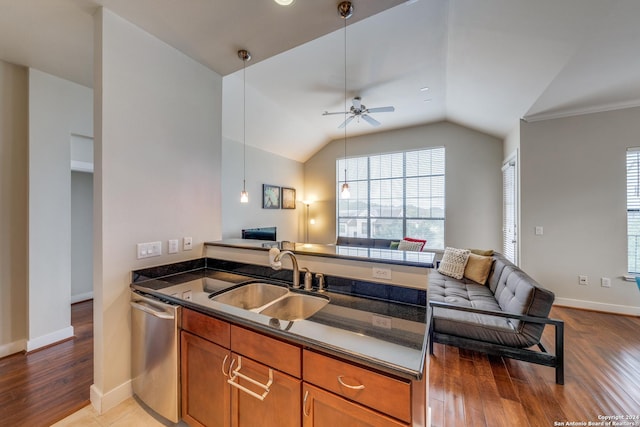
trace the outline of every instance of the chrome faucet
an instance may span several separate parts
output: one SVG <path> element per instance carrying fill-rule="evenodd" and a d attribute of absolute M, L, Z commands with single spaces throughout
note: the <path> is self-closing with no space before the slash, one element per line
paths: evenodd
<path fill-rule="evenodd" d="M 284 255 L 289 255 L 291 259 L 293 267 L 293 283 L 292 288 L 296 289 L 300 288 L 300 284 L 299 269 L 296 257 L 291 251 L 282 251 L 277 254 L 274 259 L 275 262 L 280 262 Z"/>

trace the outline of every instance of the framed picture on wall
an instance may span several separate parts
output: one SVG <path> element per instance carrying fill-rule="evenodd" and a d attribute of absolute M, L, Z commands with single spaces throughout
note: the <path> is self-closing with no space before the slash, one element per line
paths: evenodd
<path fill-rule="evenodd" d="M 262 200 L 264 209 L 280 209 L 280 187 L 267 184 L 263 184 L 263 191 Z"/>
<path fill-rule="evenodd" d="M 281 199 L 282 209 L 296 209 L 296 190 L 292 188 L 281 187 Z"/>

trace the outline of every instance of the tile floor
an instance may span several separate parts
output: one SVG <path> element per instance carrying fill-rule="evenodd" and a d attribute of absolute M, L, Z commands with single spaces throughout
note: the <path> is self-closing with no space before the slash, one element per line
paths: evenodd
<path fill-rule="evenodd" d="M 129 398 L 114 408 L 100 415 L 96 411 L 91 404 L 74 413 L 51 427 L 154 427 L 168 426 L 187 427 L 185 423 L 174 424 L 152 413 L 134 398 Z"/>

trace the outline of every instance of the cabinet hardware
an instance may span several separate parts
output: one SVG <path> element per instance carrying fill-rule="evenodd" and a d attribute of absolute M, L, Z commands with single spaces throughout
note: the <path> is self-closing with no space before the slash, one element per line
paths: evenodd
<path fill-rule="evenodd" d="M 223 375 L 227 377 L 229 376 L 225 370 L 225 368 L 224 367 L 227 361 L 228 357 L 228 355 L 225 355 L 224 359 L 222 363 L 222 371 Z"/>
<path fill-rule="evenodd" d="M 263 384 L 256 380 L 245 375 L 240 372 L 242 356 L 238 356 L 238 365 L 236 369 L 231 372 L 230 369 L 230 377 L 227 381 L 230 385 L 262 401 L 263 401 L 270 391 L 270 387 L 273 382 L 273 370 L 269 367 L 269 380 L 267 384 Z M 251 390 L 250 390 L 236 382 L 235 381 L 236 378 L 241 378 L 265 390 L 261 395 Z M 231 365 L 233 365 L 234 360 L 232 360 Z"/>
<path fill-rule="evenodd" d="M 307 403 L 309 392 L 310 391 L 306 390 L 304 395 L 303 404 L 303 413 L 305 417 L 307 417 L 311 414 L 308 412 L 307 411 Z"/>
<path fill-rule="evenodd" d="M 347 384 L 343 381 L 344 376 L 340 375 L 338 376 L 337 377 L 338 381 L 341 385 L 350 389 L 357 390 L 361 390 L 365 389 L 365 385 L 363 384 L 362 384 L 355 386 Z"/>

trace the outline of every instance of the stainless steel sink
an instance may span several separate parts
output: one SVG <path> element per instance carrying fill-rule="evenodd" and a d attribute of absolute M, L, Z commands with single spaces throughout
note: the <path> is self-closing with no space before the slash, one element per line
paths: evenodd
<path fill-rule="evenodd" d="M 290 291 L 285 287 L 264 283 L 250 283 L 237 288 L 232 289 L 212 298 L 212 300 L 244 309 L 249 310 L 264 306 L 269 303 L 287 294 Z"/>
<path fill-rule="evenodd" d="M 289 293 L 289 295 L 274 302 L 258 313 L 285 321 L 306 319 L 324 307 L 329 301 L 328 299 L 304 294 Z"/>
<path fill-rule="evenodd" d="M 328 304 L 329 298 L 325 296 L 316 296 L 307 294 L 291 292 L 288 288 L 266 283 L 250 283 L 224 292 L 211 298 L 215 301 L 258 313 L 281 320 L 289 321 L 306 319 Z"/>

